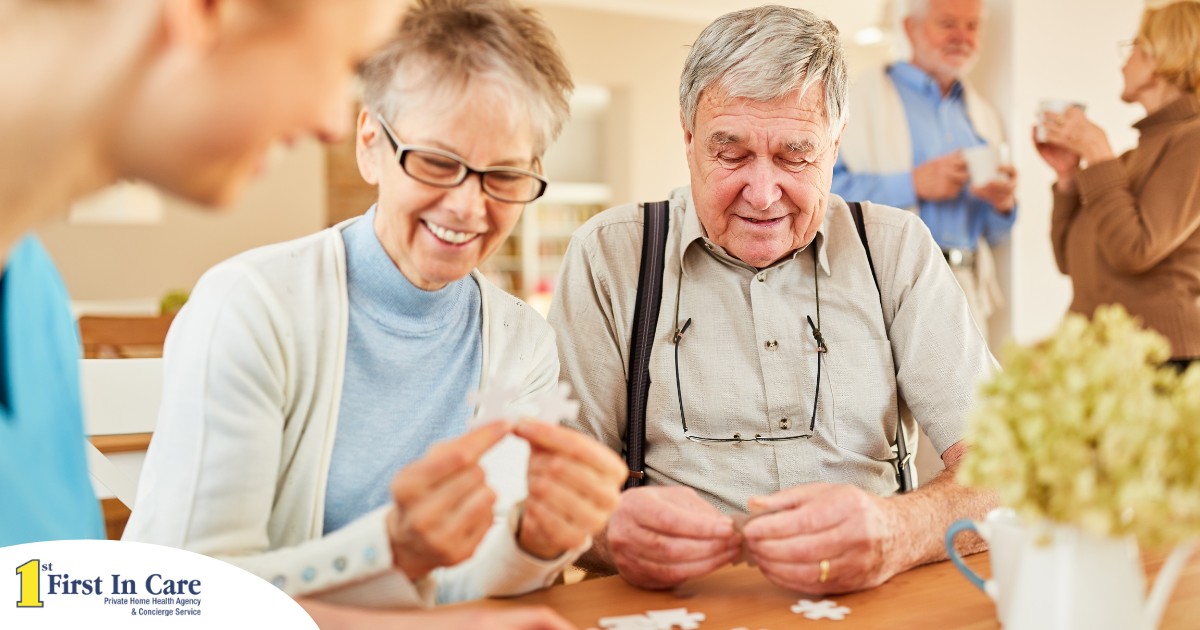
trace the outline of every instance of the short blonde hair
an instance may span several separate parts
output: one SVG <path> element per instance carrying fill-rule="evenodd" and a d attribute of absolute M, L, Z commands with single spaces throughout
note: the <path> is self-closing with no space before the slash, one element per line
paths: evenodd
<path fill-rule="evenodd" d="M 472 86 L 486 85 L 517 110 L 527 114 L 533 135 L 535 156 L 541 156 L 558 135 L 569 114 L 569 97 L 574 87 L 554 35 L 536 11 L 509 0 L 418 0 L 406 13 L 395 37 L 361 67 L 360 73 L 363 80 L 365 106 L 391 120 L 417 109 L 435 109 L 457 101 Z"/>
<path fill-rule="evenodd" d="M 1152 58 L 1157 76 L 1187 93 L 1200 95 L 1200 2 L 1185 0 L 1150 9 L 1144 12 L 1136 40 L 1143 50 Z"/>

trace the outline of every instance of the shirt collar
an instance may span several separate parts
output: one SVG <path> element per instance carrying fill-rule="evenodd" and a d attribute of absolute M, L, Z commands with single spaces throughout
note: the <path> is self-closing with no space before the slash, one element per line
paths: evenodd
<path fill-rule="evenodd" d="M 1200 96 L 1194 95 L 1184 95 L 1169 103 L 1154 113 L 1147 116 L 1135 123 L 1134 127 L 1143 133 L 1162 126 L 1167 126 L 1194 118 L 1200 115 Z"/>
<path fill-rule="evenodd" d="M 934 78 L 923 70 L 908 62 L 898 62 L 889 67 L 888 72 L 895 82 L 929 98 L 935 102 L 943 98 L 940 86 Z M 963 85 L 961 81 L 955 81 L 945 99 L 957 101 L 962 99 L 963 91 Z"/>
<path fill-rule="evenodd" d="M 685 204 L 682 221 L 679 254 L 679 264 L 682 269 L 687 252 L 694 245 L 706 251 L 715 257 L 730 264 L 748 269 L 752 267 L 730 255 L 725 249 L 708 238 L 706 231 L 698 218 L 690 188 L 685 190 L 686 194 L 682 196 Z M 815 246 L 819 265 L 827 276 L 831 275 L 826 248 L 827 237 L 826 236 L 832 209 L 838 204 L 844 204 L 840 197 L 830 194 L 825 215 L 812 242 L 786 256 L 772 266 L 781 265 L 793 259 L 799 254 L 807 251 L 808 247 Z"/>

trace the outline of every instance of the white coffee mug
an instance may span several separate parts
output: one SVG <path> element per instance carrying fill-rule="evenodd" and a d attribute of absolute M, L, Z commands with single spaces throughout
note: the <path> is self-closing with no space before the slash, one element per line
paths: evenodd
<path fill-rule="evenodd" d="M 1085 110 L 1085 105 L 1081 103 L 1065 99 L 1043 99 L 1039 104 L 1037 117 L 1038 123 L 1036 129 L 1036 137 L 1039 142 L 1045 142 L 1046 138 L 1046 131 L 1044 125 L 1046 119 L 1050 114 L 1058 115 L 1065 114 L 1071 107 L 1077 107 L 1082 110 Z"/>
<path fill-rule="evenodd" d="M 1017 590 L 1015 580 L 1018 573 L 1017 567 L 1022 552 L 1027 544 L 1028 532 L 1013 510 L 1009 508 L 997 508 L 990 511 L 982 521 L 963 519 L 955 522 L 946 533 L 945 540 L 950 559 L 970 582 L 989 596 L 996 603 L 998 618 L 1005 624 L 1012 596 Z M 990 579 L 985 580 L 976 574 L 964 563 L 954 547 L 953 541 L 958 534 L 965 531 L 973 531 L 987 542 L 989 547 L 992 575 Z"/>
<path fill-rule="evenodd" d="M 971 186 L 982 186 L 992 181 L 1003 178 L 1004 174 L 1000 170 L 1001 166 L 1010 164 L 1007 143 L 1002 143 L 997 145 L 982 145 L 965 149 L 963 155 L 967 165 L 970 182 Z"/>

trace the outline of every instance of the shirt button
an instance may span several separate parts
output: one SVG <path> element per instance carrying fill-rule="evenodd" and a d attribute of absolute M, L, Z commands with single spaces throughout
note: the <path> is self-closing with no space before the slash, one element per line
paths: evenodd
<path fill-rule="evenodd" d="M 778 340 L 769 340 L 771 341 L 766 341 L 764 345 L 767 350 L 775 350 L 778 345 Z"/>
<path fill-rule="evenodd" d="M 788 418 L 782 418 L 779 422 L 779 428 L 785 430 L 789 429 L 790 423 Z"/>
<path fill-rule="evenodd" d="M 761 273 L 759 273 L 756 277 L 759 282 L 765 282 L 765 272 Z"/>

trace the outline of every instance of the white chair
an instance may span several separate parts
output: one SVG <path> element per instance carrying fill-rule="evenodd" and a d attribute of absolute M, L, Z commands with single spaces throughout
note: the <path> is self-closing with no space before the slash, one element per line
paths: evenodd
<path fill-rule="evenodd" d="M 83 359 L 80 365 L 86 433 L 98 443 L 110 445 L 102 449 L 87 443 L 90 472 L 99 498 L 116 498 L 132 509 L 149 434 L 153 432 L 160 404 L 162 385 L 162 359 Z"/>

